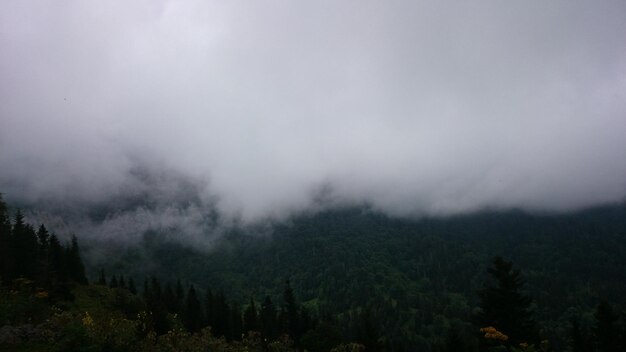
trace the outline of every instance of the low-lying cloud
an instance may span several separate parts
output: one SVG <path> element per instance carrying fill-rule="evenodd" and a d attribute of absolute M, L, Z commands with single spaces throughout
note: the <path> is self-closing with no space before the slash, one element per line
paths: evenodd
<path fill-rule="evenodd" d="M 443 214 L 471 211 L 487 207 L 558 211 L 623 200 L 626 191 L 626 5 L 623 1 L 563 1 L 478 2 L 418 1 L 213 2 L 201 1 L 18 1 L 0 3 L 0 189 L 8 200 L 81 208 L 113 204 L 95 222 L 108 222 L 111 228 L 134 222 L 165 228 L 201 220 L 215 206 L 224 215 L 249 221 L 311 207 L 321 195 L 330 203 L 362 202 L 396 215 Z M 140 200 L 162 197 L 127 209 L 127 202 L 135 192 Z M 146 163 L 153 166 L 143 179 L 136 174 Z M 167 181 L 169 174 L 180 175 L 184 183 Z"/>

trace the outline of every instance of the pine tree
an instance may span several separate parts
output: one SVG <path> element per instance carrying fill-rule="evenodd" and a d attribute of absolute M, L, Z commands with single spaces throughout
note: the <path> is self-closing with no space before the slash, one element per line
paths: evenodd
<path fill-rule="evenodd" d="M 300 308 L 299 327 L 298 325 L 299 332 L 299 336 L 302 336 L 305 332 L 314 327 L 315 323 L 308 310 L 303 306 L 301 306 Z"/>
<path fill-rule="evenodd" d="M 281 316 L 283 331 L 289 334 L 293 338 L 297 341 L 301 335 L 300 326 L 299 312 L 299 308 L 289 281 L 287 279 L 283 293 L 283 307 L 282 311 Z"/>
<path fill-rule="evenodd" d="M 85 272 L 85 268 L 80 255 L 77 238 L 73 234 L 70 245 L 66 251 L 66 258 L 68 270 L 69 277 L 74 281 L 80 284 L 86 285 L 88 282 Z"/>
<path fill-rule="evenodd" d="M 272 301 L 270 297 L 266 296 L 261 306 L 260 320 L 262 333 L 265 338 L 269 340 L 275 339 L 278 335 L 278 328 L 277 323 L 276 310 Z"/>
<path fill-rule="evenodd" d="M 148 280 L 149 279 L 145 279 L 143 285 L 143 289 L 142 296 L 144 300 L 145 303 L 148 304 L 152 301 L 152 293 L 150 292 L 150 288 Z"/>
<path fill-rule="evenodd" d="M 120 275 L 119 283 L 119 287 L 123 289 L 127 289 L 126 282 L 123 275 Z"/>
<path fill-rule="evenodd" d="M 185 307 L 183 313 L 183 322 L 188 331 L 193 332 L 199 331 L 202 326 L 203 318 L 202 312 L 202 308 L 196 294 L 195 288 L 192 284 L 188 291 L 185 303 Z"/>
<path fill-rule="evenodd" d="M 161 287 L 159 281 L 154 277 L 149 278 L 144 281 L 143 295 L 144 301 L 146 304 L 148 311 L 152 313 L 152 320 L 154 331 L 158 334 L 162 334 L 168 331 L 171 327 L 171 322 L 168 318 L 165 306 L 162 301 Z"/>
<path fill-rule="evenodd" d="M 105 278 L 105 273 L 104 269 L 101 269 L 100 272 L 100 274 L 98 282 L 99 285 L 105 286 L 107 285 L 106 276 Z"/>
<path fill-rule="evenodd" d="M 214 309 L 215 319 L 214 330 L 216 336 L 223 336 L 228 337 L 231 330 L 231 317 L 230 308 L 223 291 L 216 295 L 214 302 Z"/>
<path fill-rule="evenodd" d="M 341 343 L 343 339 L 339 328 L 330 321 L 325 321 L 320 323 L 313 329 L 305 333 L 301 339 L 302 348 L 307 351 L 314 352 L 323 352 L 330 351 Z M 401 351 L 406 349 L 389 349 L 393 351 Z"/>
<path fill-rule="evenodd" d="M 6 282 L 11 280 L 14 276 L 14 257 L 12 235 L 12 231 L 7 206 L 2 199 L 2 195 L 0 192 L 0 279 Z"/>
<path fill-rule="evenodd" d="M 109 286 L 111 288 L 118 288 L 119 286 L 119 284 L 116 276 L 114 274 L 111 278 Z"/>
<path fill-rule="evenodd" d="M 41 248 L 45 249 L 46 250 L 49 244 L 49 239 L 50 235 L 46 228 L 43 224 L 41 224 L 37 232 L 38 241 Z"/>
<path fill-rule="evenodd" d="M 23 213 L 18 209 L 15 216 L 15 221 L 12 232 L 13 236 L 13 246 L 17 277 L 22 276 L 27 278 L 34 279 L 37 270 L 38 262 L 36 258 L 38 250 L 38 243 L 35 231 L 31 226 L 25 223 Z"/>
<path fill-rule="evenodd" d="M 38 282 L 50 284 L 50 275 L 49 252 L 49 239 L 50 235 L 48 231 L 42 223 L 36 233 L 38 244 L 38 250 L 36 254 L 38 265 L 36 278 Z"/>
<path fill-rule="evenodd" d="M 184 303 L 185 297 L 185 293 L 182 285 L 180 279 L 177 279 L 176 287 L 175 292 L 176 305 L 177 313 L 179 313 L 182 309 Z"/>
<path fill-rule="evenodd" d="M 446 352 L 461 352 L 466 351 L 466 344 L 463 340 L 457 327 L 450 327 L 447 332 L 446 336 L 445 349 Z"/>
<path fill-rule="evenodd" d="M 509 337 L 507 344 L 515 346 L 522 342 L 534 343 L 538 340 L 535 325 L 530 307 L 532 300 L 522 293 L 524 283 L 519 270 L 514 270 L 511 262 L 506 261 L 500 257 L 493 258 L 492 266 L 487 270 L 491 278 L 491 283 L 486 283 L 478 293 L 479 294 L 481 311 L 478 320 L 482 327 L 492 326 Z"/>
<path fill-rule="evenodd" d="M 378 338 L 379 338 L 379 334 L 373 319 L 372 314 L 372 307 L 365 307 L 361 312 L 358 317 L 357 325 L 356 330 L 357 341 L 365 346 L 365 351 L 379 351 L 380 349 Z"/>
<path fill-rule="evenodd" d="M 259 331 L 258 315 L 255 304 L 254 300 L 251 296 L 250 302 L 244 313 L 244 332 L 253 331 Z"/>
<path fill-rule="evenodd" d="M 73 299 L 69 286 L 67 265 L 65 249 L 61 245 L 55 234 L 51 234 L 49 240 L 49 259 L 50 263 L 52 287 L 51 288 L 51 295 L 57 298 L 70 300 Z"/>
<path fill-rule="evenodd" d="M 214 332 L 215 332 L 216 317 L 215 312 L 216 302 L 215 304 L 215 299 L 210 288 L 207 288 L 205 299 L 205 325 L 212 327 Z"/>
<path fill-rule="evenodd" d="M 134 282 L 133 278 L 131 277 L 129 280 L 128 284 L 128 288 L 129 292 L 135 295 L 137 294 L 137 290 L 135 285 Z"/>
<path fill-rule="evenodd" d="M 180 311 L 180 307 L 173 289 L 172 288 L 171 284 L 168 282 L 165 286 L 164 290 L 163 291 L 163 301 L 167 309 L 170 313 L 177 313 Z"/>
<path fill-rule="evenodd" d="M 591 341 L 590 341 L 589 337 L 583 329 L 580 322 L 580 319 L 578 317 L 570 319 L 569 339 L 569 343 L 571 352 L 587 352 L 593 350 Z"/>
<path fill-rule="evenodd" d="M 241 340 L 242 335 L 243 331 L 243 323 L 241 311 L 241 307 L 237 304 L 233 304 L 230 310 L 229 328 L 230 338 L 232 340 Z"/>
<path fill-rule="evenodd" d="M 159 281 L 156 277 L 152 276 L 150 282 L 150 291 L 152 295 L 152 299 L 154 304 L 159 306 L 162 302 L 162 291 L 161 286 Z"/>
<path fill-rule="evenodd" d="M 53 274 L 57 281 L 65 281 L 67 278 L 67 273 L 63 249 L 58 239 L 55 234 L 51 234 L 49 242 L 49 251 L 50 263 Z"/>
<path fill-rule="evenodd" d="M 594 315 L 596 322 L 594 329 L 594 333 L 597 345 L 597 352 L 615 352 L 622 351 L 619 346 L 619 341 L 617 324 L 619 317 L 614 311 L 611 305 L 607 301 L 602 301 L 597 307 Z"/>

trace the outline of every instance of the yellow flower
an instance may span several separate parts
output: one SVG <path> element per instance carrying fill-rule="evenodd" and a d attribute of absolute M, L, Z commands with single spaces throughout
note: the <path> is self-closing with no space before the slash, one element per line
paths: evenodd
<path fill-rule="evenodd" d="M 480 331 L 486 334 L 483 336 L 488 339 L 491 339 L 503 341 L 507 341 L 509 337 L 496 329 L 495 327 L 489 326 L 490 327 L 482 328 L 481 327 Z"/>
<path fill-rule="evenodd" d="M 94 322 L 92 318 L 88 312 L 85 312 L 85 316 L 82 320 L 83 325 L 88 326 L 92 326 Z"/>

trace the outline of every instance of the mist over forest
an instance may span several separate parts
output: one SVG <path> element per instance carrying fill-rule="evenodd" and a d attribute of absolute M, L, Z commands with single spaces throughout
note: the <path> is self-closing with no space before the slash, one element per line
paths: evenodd
<path fill-rule="evenodd" d="M 0 94 L 0 164 L 0 185 L 8 201 L 48 202 L 64 206 L 108 203 L 151 184 L 164 196 L 184 192 L 176 182 L 154 182 L 160 178 L 181 177 L 197 186 L 195 197 L 217 206 L 223 213 L 249 221 L 308 208 L 322 189 L 338 202 L 368 203 L 393 215 L 446 214 L 473 211 L 488 207 L 562 211 L 624 200 L 626 165 L 623 158 L 626 93 L 623 6 L 621 1 L 570 3 L 566 1 L 501 4 L 490 1 L 468 4 L 430 2 L 285 4 L 277 0 L 262 4 L 149 1 L 90 4 L 68 1 L 65 6 L 30 1 L 2 5 L 0 74 L 3 78 Z M 141 179 L 148 167 L 151 180 Z"/>
<path fill-rule="evenodd" d="M 0 2 L 0 351 L 425 351 L 429 352 L 524 351 L 618 352 L 626 349 L 626 47 L 625 1 L 421 1 L 224 2 L 153 0 L 92 2 L 27 0 Z"/>

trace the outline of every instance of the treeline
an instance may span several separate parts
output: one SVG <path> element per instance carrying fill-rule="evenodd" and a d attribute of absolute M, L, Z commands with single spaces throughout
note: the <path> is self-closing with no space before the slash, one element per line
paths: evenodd
<path fill-rule="evenodd" d="M 77 239 L 73 235 L 69 243 L 62 245 L 56 235 L 49 232 L 43 224 L 37 230 L 26 222 L 21 211 L 17 210 L 11 220 L 7 207 L 0 197 L 0 257 L 1 261 L 0 292 L 0 328 L 5 329 L 0 339 L 0 345 L 15 348 L 33 341 L 45 340 L 60 350 L 74 349 L 75 345 L 85 344 L 96 350 L 133 350 L 142 345 L 160 349 L 171 336 L 178 334 L 195 347 L 208 343 L 221 343 L 219 338 L 225 339 L 221 346 L 230 348 L 228 343 L 250 343 L 248 336 L 254 336 L 256 340 L 252 344 L 264 351 L 273 347 L 304 349 L 311 351 L 327 351 L 342 343 L 341 334 L 330 317 L 320 320 L 312 317 L 309 311 L 298 302 L 288 279 L 284 285 L 281 304 L 275 304 L 268 295 L 259 304 L 251 297 L 245 309 L 225 296 L 223 291 L 213 292 L 210 288 L 201 292 L 192 285 L 184 288 L 179 279 L 174 286 L 169 281 L 163 286 L 155 276 L 145 280 L 139 291 L 133 278 L 115 274 L 108 279 L 102 269 L 95 285 L 88 285 Z M 100 326 L 94 330 L 96 317 L 106 321 L 97 311 L 106 299 L 110 299 L 110 326 Z M 70 313 L 73 306 L 84 304 L 86 291 L 91 312 Z M 123 343 L 108 341 L 123 339 L 124 332 L 118 328 L 125 324 L 132 327 L 132 337 Z M 51 341 L 49 336 L 57 336 L 59 341 Z M 77 333 L 75 325 L 78 321 L 80 326 Z M 20 334 L 29 336 L 22 341 Z M 202 335 L 202 341 L 193 340 Z M 43 329 L 46 333 L 37 332 Z"/>
<path fill-rule="evenodd" d="M 604 352 L 613 352 L 626 351 L 626 311 L 619 314 L 612 305 L 602 300 L 597 306 L 590 320 L 591 324 L 584 326 L 581 315 L 572 315 L 567 328 L 567 345 L 553 348 L 548 338 L 541 333 L 534 317 L 534 301 L 524 291 L 525 282 L 519 269 L 514 269 L 513 264 L 500 257 L 495 257 L 487 271 L 489 275 L 482 289 L 477 292 L 481 302 L 473 317 L 474 321 L 482 335 L 479 339 L 479 350 L 491 350 L 496 351 L 504 349 L 512 352 L 523 351 L 539 351 Z M 468 351 L 469 342 L 463 340 L 461 336 L 452 332 L 449 336 L 445 351 Z"/>
<path fill-rule="evenodd" d="M 130 269 L 149 259 L 153 272 L 170 279 L 178 277 L 192 282 L 224 289 L 230 298 L 245 303 L 252 293 L 258 299 L 268 294 L 272 297 L 280 297 L 280 278 L 291 277 L 293 289 L 304 305 L 319 315 L 332 314 L 348 340 L 357 340 L 353 333 L 361 322 L 362 312 L 368 310 L 381 348 L 400 351 L 445 351 L 447 337 L 458 332 L 470 352 L 482 336 L 476 336 L 477 326 L 471 317 L 480 304 L 479 296 L 491 258 L 499 254 L 515 263 L 523 272 L 527 282 L 525 293 L 533 299 L 534 317 L 539 330 L 555 351 L 567 351 L 570 345 L 571 320 L 579 319 L 586 335 L 593 337 L 594 313 L 600 301 L 611 302 L 619 316 L 626 305 L 626 205 L 616 205 L 567 214 L 532 215 L 520 211 L 479 213 L 447 218 L 426 218 L 418 220 L 392 218 L 366 208 L 337 209 L 299 216 L 272 227 L 272 236 L 254 236 L 254 228 L 227 235 L 210 253 L 194 250 L 153 234 L 146 234 L 142 249 L 145 257 L 138 261 L 136 256 L 119 254 L 112 266 Z"/>
<path fill-rule="evenodd" d="M 20 210 L 10 217 L 5 203 L 0 199 L 0 256 L 2 267 L 0 286 L 0 349 L 23 350 L 158 351 L 213 350 L 248 351 L 306 350 L 311 351 L 423 351 L 430 352 L 529 351 L 614 352 L 626 350 L 626 312 L 622 301 L 579 292 L 572 298 L 594 296 L 595 304 L 583 299 L 578 305 L 571 304 L 555 324 L 545 321 L 546 299 L 537 300 L 537 272 L 529 271 L 534 279 L 527 284 L 521 271 L 510 262 L 498 257 L 489 265 L 487 259 L 478 266 L 467 265 L 480 259 L 467 260 L 469 246 L 451 251 L 436 237 L 400 236 L 402 228 L 412 230 L 400 222 L 394 235 L 374 232 L 390 227 L 380 225 L 384 219 L 367 216 L 362 232 L 350 231 L 348 226 L 336 227 L 347 217 L 338 217 L 324 230 L 332 236 L 294 236 L 302 243 L 283 252 L 274 251 L 268 261 L 276 268 L 287 268 L 292 275 L 262 273 L 252 262 L 246 262 L 248 272 L 267 275 L 265 282 L 276 282 L 279 277 L 290 277 L 275 294 L 248 293 L 245 299 L 227 292 L 219 285 L 229 281 L 213 279 L 203 289 L 191 281 L 152 276 L 136 285 L 137 273 L 106 276 L 103 268 L 92 285 L 88 285 L 76 237 L 64 245 L 42 225 L 36 230 L 26 222 Z M 457 270 L 477 278 L 473 290 L 452 290 L 466 279 L 461 275 L 446 275 L 444 259 L 453 257 L 460 264 Z M 321 286 L 306 280 L 307 269 L 294 266 L 304 263 L 316 268 L 325 264 L 312 261 L 322 259 L 331 263 L 318 277 L 325 280 Z M 388 259 L 377 252 L 394 241 L 400 244 Z M 435 261 L 431 273 L 410 259 Z M 392 257 L 409 272 L 406 276 L 392 267 Z M 298 299 L 306 286 L 318 295 L 309 295 L 304 302 Z M 600 292 L 614 292 L 623 282 L 612 283 Z M 317 230 L 321 222 L 307 223 L 306 231 Z M 409 248 L 410 258 L 398 259 L 403 253 L 402 248 Z M 613 276 L 624 271 L 614 265 Z M 363 265 L 355 268 L 349 260 Z M 274 241 L 284 246 L 294 243 Z M 566 278 L 554 276 L 556 283 Z M 296 290 L 292 285 L 300 285 L 300 294 Z"/>
<path fill-rule="evenodd" d="M 7 207 L 0 194 L 0 282 L 5 285 L 12 283 L 15 279 L 22 278 L 35 281 L 39 288 L 44 289 L 56 298 L 66 298 L 70 294 L 68 285 L 73 282 L 84 285 L 88 283 L 85 273 L 85 268 L 81 259 L 77 239 L 73 235 L 69 243 L 62 244 L 55 234 L 49 232 L 42 223 L 36 231 L 33 226 L 25 222 L 24 216 L 20 210 L 16 211 L 12 222 L 9 215 Z"/>
<path fill-rule="evenodd" d="M 153 331 L 158 335 L 166 334 L 181 323 L 189 333 L 196 333 L 206 328 L 210 328 L 212 334 L 217 337 L 223 337 L 228 341 L 240 341 L 251 332 L 255 332 L 264 341 L 274 341 L 284 336 L 288 336 L 296 347 L 304 346 L 310 351 L 327 351 L 342 342 L 341 333 L 330 318 L 322 321 L 311 316 L 310 312 L 297 301 L 290 284 L 289 280 L 286 281 L 280 304 L 275 304 L 268 295 L 259 304 L 252 296 L 245 309 L 225 296 L 224 291 L 214 292 L 209 288 L 202 293 L 192 284 L 185 288 L 178 279 L 175 284 L 168 282 L 163 286 L 155 276 L 144 281 L 140 296 L 149 315 L 145 332 Z M 109 280 L 102 269 L 98 281 L 98 285 L 107 286 L 112 289 L 125 289 L 134 294 L 138 293 L 132 278 L 126 280 L 123 275 L 113 275 Z M 319 332 L 320 327 L 325 333 Z"/>

